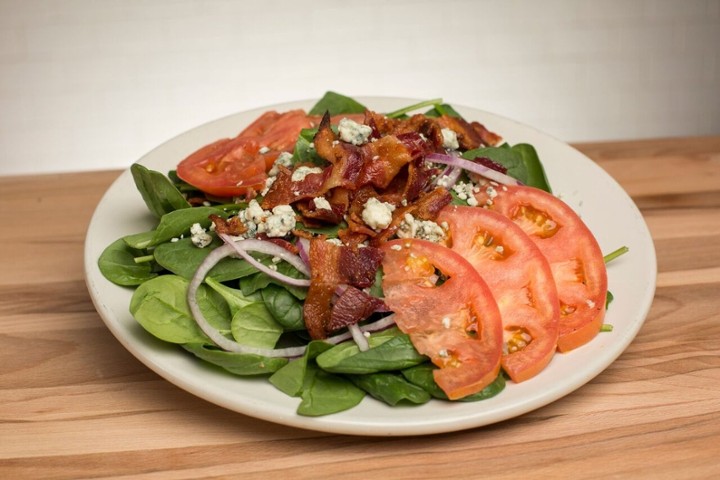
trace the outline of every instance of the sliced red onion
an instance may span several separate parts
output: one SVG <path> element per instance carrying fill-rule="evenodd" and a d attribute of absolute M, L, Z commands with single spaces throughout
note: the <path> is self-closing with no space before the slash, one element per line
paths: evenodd
<path fill-rule="evenodd" d="M 310 247 L 310 241 L 306 238 L 302 237 L 298 237 L 296 245 L 298 249 L 298 253 L 303 262 L 308 266 L 310 265 L 309 253 Z"/>
<path fill-rule="evenodd" d="M 352 324 L 348 326 L 348 330 L 358 347 L 361 352 L 367 351 L 369 348 L 369 344 L 367 339 L 357 324 Z"/>
<path fill-rule="evenodd" d="M 254 239 L 249 239 L 235 240 L 235 238 L 226 234 L 219 234 L 220 238 L 233 248 L 236 253 L 256 268 L 271 277 L 288 285 L 303 287 L 310 287 L 310 280 L 306 279 L 297 279 L 283 274 L 272 269 L 253 258 L 248 252 L 253 251 L 267 254 L 275 256 L 289 263 L 304 275 L 310 276 L 309 269 L 299 256 L 293 254 L 282 247 L 271 242 Z"/>
<path fill-rule="evenodd" d="M 505 185 L 521 185 L 523 183 L 512 177 L 477 163 L 461 158 L 442 154 L 434 153 L 425 157 L 427 160 L 438 163 L 459 167 L 468 171 Z"/>
<path fill-rule="evenodd" d="M 259 348 L 240 344 L 224 336 L 208 322 L 201 311 L 197 302 L 197 291 L 209 271 L 221 260 L 237 252 L 231 244 L 226 244 L 215 249 L 205 258 L 196 271 L 188 287 L 187 298 L 188 305 L 195 320 L 200 328 L 217 346 L 226 351 L 238 353 L 262 355 L 268 357 L 296 357 L 304 354 L 305 346 L 276 349 Z"/>

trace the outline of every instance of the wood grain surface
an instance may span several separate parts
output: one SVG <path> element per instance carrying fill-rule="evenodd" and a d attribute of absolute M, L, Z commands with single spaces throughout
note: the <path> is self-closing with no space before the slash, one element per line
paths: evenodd
<path fill-rule="evenodd" d="M 128 353 L 104 326 L 89 297 L 83 279 L 83 243 L 90 215 L 118 171 L 0 178 L 0 445 L 0 479 L 141 478 L 245 478 L 249 479 L 358 478 L 650 478 L 655 479 L 720 478 L 720 136 L 710 137 L 581 144 L 577 146 L 620 182 L 640 208 L 651 230 L 658 255 L 658 288 L 649 316 L 634 342 L 616 362 L 584 387 L 552 404 L 509 421 L 458 433 L 406 438 L 368 438 L 326 434 L 280 426 L 226 410 L 199 399 L 160 378 Z"/>

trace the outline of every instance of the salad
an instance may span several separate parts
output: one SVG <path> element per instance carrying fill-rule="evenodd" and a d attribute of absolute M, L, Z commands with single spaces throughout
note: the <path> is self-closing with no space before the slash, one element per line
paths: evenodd
<path fill-rule="evenodd" d="M 158 225 L 152 230 L 122 237 L 108 246 L 97 261 L 102 274 L 111 282 L 134 289 L 129 311 L 142 327 L 160 340 L 179 345 L 191 355 L 238 375 L 263 376 L 287 395 L 300 397 L 299 415 L 324 415 L 352 408 L 368 395 L 390 404 L 421 404 L 433 400 L 478 401 L 500 393 L 508 380 L 523 383 L 544 369 L 555 354 L 581 346 L 606 328 L 602 320 L 609 300 L 605 262 L 624 252 L 620 249 L 604 259 L 592 234 L 571 209 L 552 194 L 536 151 L 528 144 L 510 145 L 478 123 L 463 119 L 452 107 L 434 99 L 390 113 L 374 112 L 350 98 L 329 91 L 312 109 L 265 113 L 234 138 L 217 140 L 180 160 L 176 170 L 163 174 L 136 164 L 130 168 L 137 187 Z"/>

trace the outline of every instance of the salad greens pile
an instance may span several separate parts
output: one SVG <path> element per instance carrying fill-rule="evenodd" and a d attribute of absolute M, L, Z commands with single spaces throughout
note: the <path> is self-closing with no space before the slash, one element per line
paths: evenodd
<path fill-rule="evenodd" d="M 187 199 L 194 188 L 178 179 L 173 170 L 165 175 L 135 163 L 130 169 L 134 182 L 148 209 L 157 219 L 157 226 L 150 231 L 133 233 L 116 240 L 105 249 L 98 260 L 100 271 L 111 283 L 135 289 L 129 307 L 132 315 L 147 332 L 165 342 L 178 345 L 189 354 L 232 374 L 244 376 L 266 376 L 272 384 L 285 394 L 300 398 L 298 414 L 312 416 L 329 414 L 352 408 L 368 395 L 390 405 L 426 403 L 432 399 L 448 399 L 433 380 L 433 366 L 426 357 L 417 353 L 408 336 L 393 327 L 369 336 L 370 349 L 362 352 L 352 340 L 333 345 L 324 341 L 310 340 L 303 322 L 303 303 L 308 289 L 284 284 L 239 258 L 226 257 L 212 268 L 197 293 L 197 304 L 210 324 L 224 335 L 244 345 L 272 349 L 282 346 L 307 345 L 305 353 L 297 358 L 274 357 L 255 354 L 227 352 L 217 347 L 199 327 L 188 306 L 187 297 L 189 283 L 199 266 L 212 251 L 224 243 L 212 232 L 210 215 L 228 218 L 248 206 L 245 202 L 225 204 L 211 200 L 200 206 L 191 206 Z M 504 145 L 467 151 L 463 158 L 485 157 L 505 167 L 509 174 L 525 184 L 551 191 L 535 149 L 529 144 Z M 321 115 L 328 111 L 332 115 L 362 113 L 367 108 L 354 99 L 329 91 L 308 113 Z M 452 107 L 436 99 L 392 112 L 387 115 L 398 119 L 415 110 L 424 109 L 427 116 L 459 115 Z M 293 153 L 293 163 L 316 161 L 312 143 L 316 128 L 301 131 Z M 253 254 L 258 261 L 294 278 L 305 278 L 295 268 L 266 254 Z M 501 373 L 493 383 L 480 392 L 462 400 L 469 401 L 487 399 L 503 390 L 506 378 Z M 191 228 L 198 223 L 213 238 L 208 246 L 199 249 L 191 240 Z M 298 222 L 296 228 L 322 233 L 331 238 L 337 235 L 337 227 L 313 230 Z M 373 291 L 381 294 L 379 276 Z M 468 204 L 455 195 L 453 203 Z"/>

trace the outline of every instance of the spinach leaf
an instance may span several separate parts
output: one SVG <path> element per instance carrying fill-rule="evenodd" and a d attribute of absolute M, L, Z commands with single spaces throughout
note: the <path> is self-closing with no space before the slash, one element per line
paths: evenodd
<path fill-rule="evenodd" d="M 222 244 L 221 240 L 215 237 L 210 245 L 204 248 L 198 248 L 192 243 L 190 238 L 185 238 L 176 242 L 168 242 L 158 245 L 153 252 L 156 262 L 170 272 L 188 279 L 193 277 L 198 267 L 211 251 Z M 247 262 L 241 259 L 227 257 L 222 260 L 209 271 L 208 276 L 219 281 L 228 281 L 255 274 L 259 271 Z"/>
<path fill-rule="evenodd" d="M 433 108 L 424 113 L 429 117 L 439 117 L 445 115 L 452 117 L 461 118 L 461 116 L 451 105 L 447 104 L 436 104 Z"/>
<path fill-rule="evenodd" d="M 196 323 L 188 307 L 186 298 L 189 282 L 182 277 L 171 275 L 162 275 L 145 282 L 136 289 L 131 299 L 130 306 L 130 312 L 143 328 L 156 337 L 167 342 L 180 344 L 191 343 L 211 343 Z"/>
<path fill-rule="evenodd" d="M 154 246 L 188 234 L 193 224 L 198 223 L 204 228 L 208 228 L 212 222 L 209 217 L 212 213 L 223 218 L 228 218 L 228 212 L 222 209 L 213 207 L 195 207 L 193 208 L 173 211 L 162 216 L 149 245 Z"/>
<path fill-rule="evenodd" d="M 522 143 L 511 146 L 511 150 L 519 154 L 523 161 L 527 174 L 527 179 L 526 184 L 546 191 L 552 193 L 551 188 L 545 173 L 544 168 L 534 147 L 529 144 Z"/>
<path fill-rule="evenodd" d="M 253 303 L 260 301 L 260 297 L 256 295 L 248 296 L 244 295 L 241 290 L 235 289 L 225 285 L 216 280 L 212 277 L 208 276 L 205 280 L 206 284 L 220 295 L 222 296 L 228 306 L 230 313 L 230 317 L 232 317 L 241 309 Z"/>
<path fill-rule="evenodd" d="M 330 238 L 337 238 L 339 231 L 348 227 L 347 223 L 342 220 L 339 224 L 335 225 L 331 225 L 316 227 L 309 227 L 305 226 L 302 222 L 297 222 L 295 228 L 299 230 L 306 231 L 316 235 L 324 235 Z"/>
<path fill-rule="evenodd" d="M 256 347 L 269 348 L 273 348 L 283 331 L 282 327 L 275 320 L 262 302 L 255 302 L 242 307 L 233 315 L 231 328 L 233 338 L 240 344 Z"/>
<path fill-rule="evenodd" d="M 268 357 L 252 354 L 229 352 L 221 350 L 213 345 L 194 343 L 182 345 L 184 349 L 190 352 L 199 358 L 207 362 L 220 367 L 234 374 L 246 376 L 270 374 L 279 370 L 287 364 L 287 359 L 280 357 Z"/>
<path fill-rule="evenodd" d="M 507 174 L 512 177 L 515 178 L 524 184 L 528 184 L 528 172 L 522 157 L 519 153 L 508 148 L 502 147 L 483 147 L 477 149 L 469 150 L 462 155 L 463 158 L 470 160 L 477 158 L 487 158 L 501 165 L 507 169 Z"/>
<path fill-rule="evenodd" d="M 231 333 L 231 323 L 232 315 L 229 307 L 220 294 L 206 285 L 200 285 L 197 291 L 196 298 L 199 307 L 209 324 L 226 336 Z"/>
<path fill-rule="evenodd" d="M 98 267 L 105 278 L 114 283 L 121 286 L 137 286 L 157 276 L 152 267 L 152 263 L 135 263 L 135 257 L 142 255 L 143 252 L 132 248 L 122 239 L 118 239 L 105 248 L 98 260 Z"/>
<path fill-rule="evenodd" d="M 318 154 L 314 147 L 314 137 L 318 130 L 317 129 L 305 129 L 301 130 L 295 145 L 292 162 L 294 163 L 309 163 L 323 167 L 329 164 L 327 161 L 318 155 Z"/>
<path fill-rule="evenodd" d="M 303 303 L 299 300 L 286 289 L 276 285 L 269 285 L 261 291 L 262 298 L 268 310 L 279 324 L 283 327 L 285 331 L 295 331 L 305 329 L 303 314 Z"/>
<path fill-rule="evenodd" d="M 309 111 L 309 115 L 323 115 L 327 112 L 332 115 L 359 113 L 365 113 L 366 107 L 355 100 L 351 98 L 329 90 Z"/>
<path fill-rule="evenodd" d="M 398 334 L 394 328 L 392 332 L 383 332 L 370 336 L 369 341 L 371 348 L 362 353 L 354 342 L 346 342 L 338 345 L 318 356 L 316 360 L 318 365 L 324 370 L 335 373 L 356 374 L 366 374 L 386 371 L 401 370 L 427 361 L 427 357 L 418 353 L 413 346 L 407 334 Z"/>
<path fill-rule="evenodd" d="M 308 416 L 320 416 L 335 413 L 349 409 L 360 403 L 365 396 L 365 392 L 343 377 L 326 372 L 310 363 L 307 368 L 304 384 L 300 395 L 301 402 L 297 410 L 297 414 Z"/>
<path fill-rule="evenodd" d="M 406 118 L 408 113 L 425 107 L 439 105 L 442 101 L 441 97 L 436 99 L 428 100 L 413 104 L 399 109 L 385 114 L 389 118 Z"/>
<path fill-rule="evenodd" d="M 311 341 L 307 347 L 305 353 L 302 357 L 292 360 L 285 366 L 272 375 L 269 379 L 270 383 L 287 395 L 295 397 L 301 395 L 307 372 L 308 364 L 321 353 L 331 348 L 331 344 L 321 341 Z"/>
<path fill-rule="evenodd" d="M 129 247 L 140 250 L 148 248 L 154 234 L 154 230 L 149 231 L 135 234 L 128 235 L 122 238 Z"/>
<path fill-rule="evenodd" d="M 261 291 L 271 284 L 282 286 L 288 290 L 292 295 L 301 300 L 305 299 L 307 295 L 307 288 L 287 285 L 262 272 L 259 272 L 253 275 L 242 277 L 240 280 L 240 288 L 246 296 Z M 300 279 L 306 277 L 296 269 L 286 262 L 281 262 L 276 265 L 278 272 L 291 277 Z M 266 258 L 259 258 L 259 260 L 266 264 L 270 261 L 270 257 Z"/>
<path fill-rule="evenodd" d="M 354 384 L 368 393 L 375 398 L 393 406 L 401 402 L 408 402 L 414 404 L 422 404 L 427 402 L 431 399 L 431 395 L 423 389 L 409 382 L 401 375 L 393 373 L 384 372 L 365 375 L 353 375 L 349 377 Z"/>
<path fill-rule="evenodd" d="M 152 214 L 159 218 L 168 213 L 177 210 L 190 208 L 190 205 L 184 197 L 167 177 L 159 172 L 151 170 L 142 165 L 135 163 L 130 168 L 131 173 L 136 186 L 148 208 Z"/>
<path fill-rule="evenodd" d="M 434 382 L 433 371 L 437 368 L 432 364 L 428 362 L 401 371 L 402 375 L 410 382 L 415 385 L 422 388 L 435 398 L 447 400 L 448 398 L 445 392 Z M 505 386 L 505 377 L 501 372 L 495 380 L 481 391 L 458 400 L 466 402 L 483 400 L 495 396 L 503 390 Z"/>

